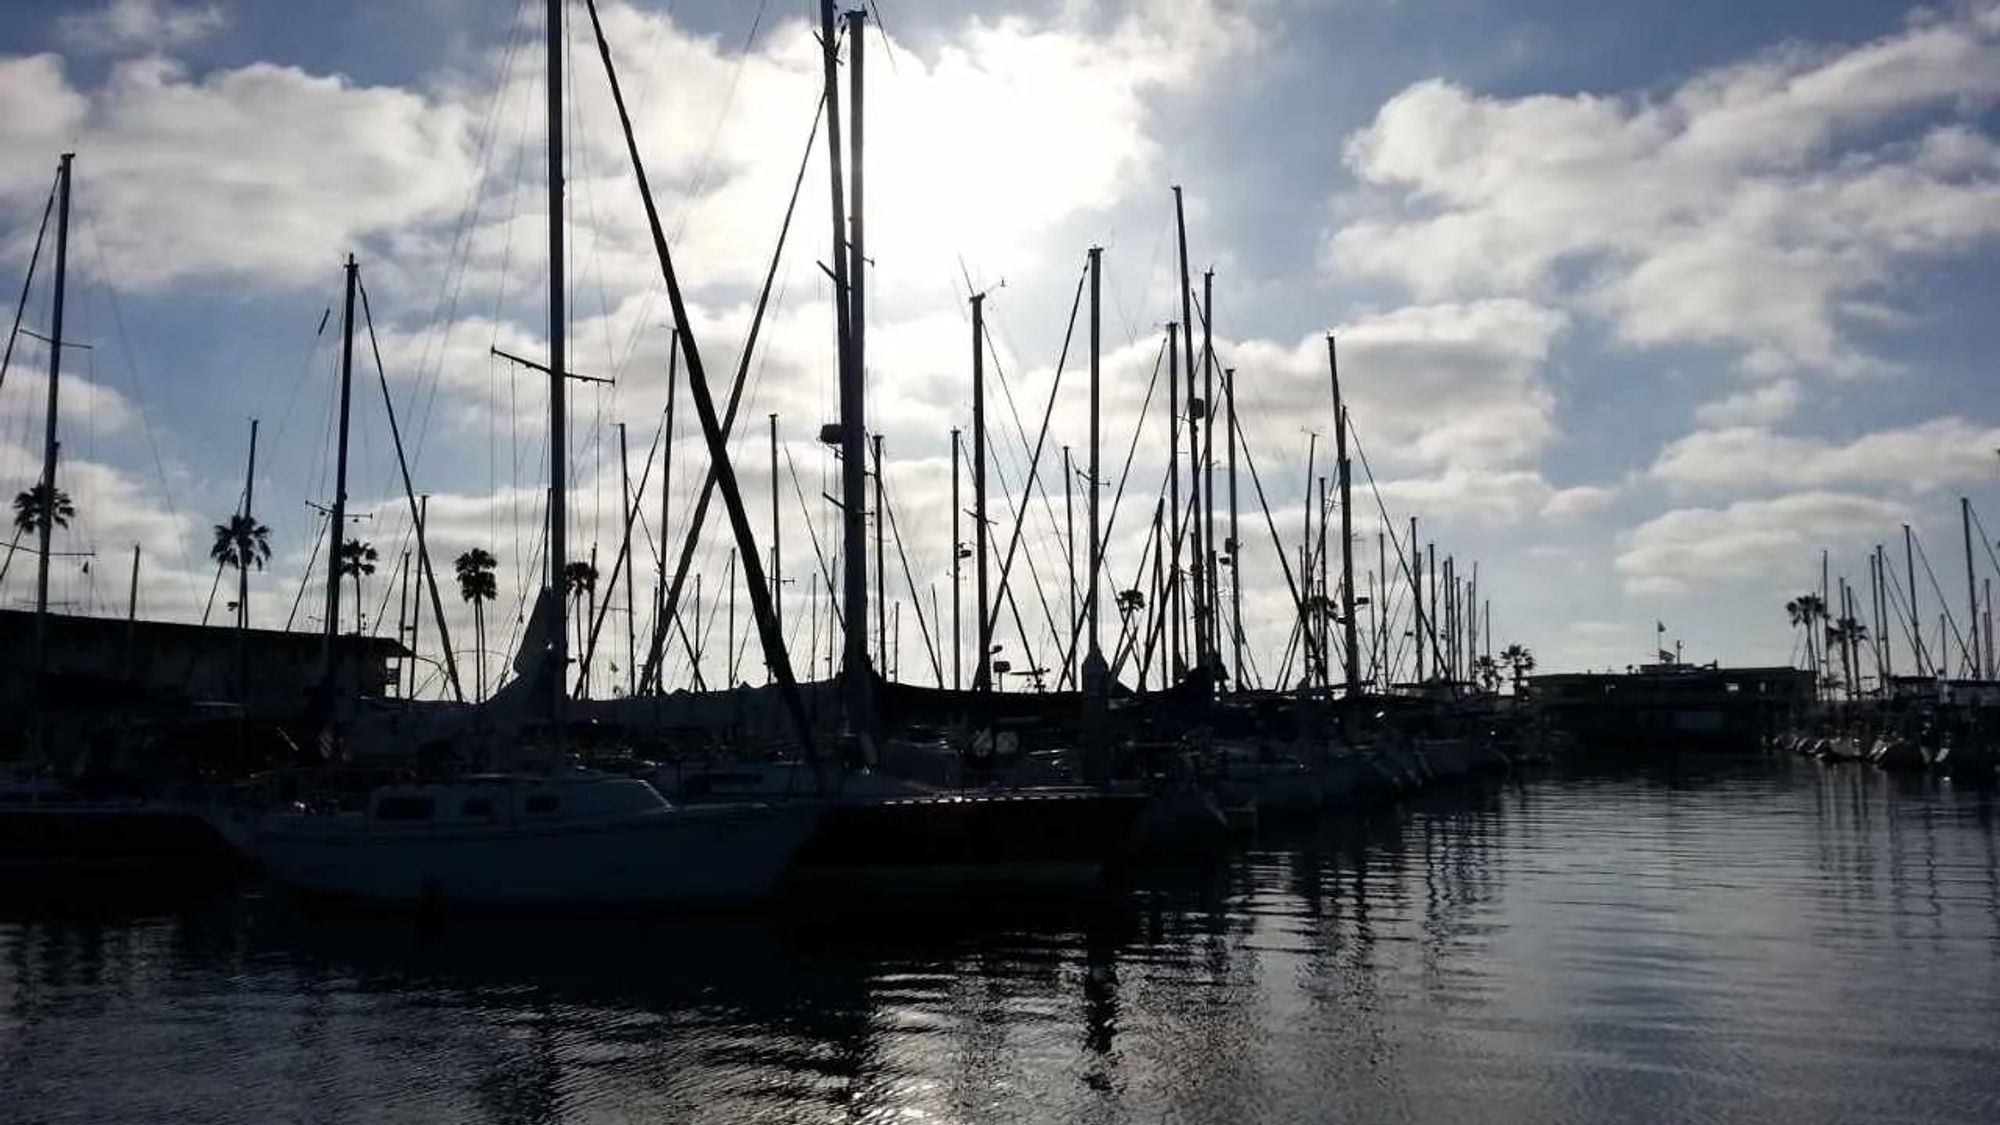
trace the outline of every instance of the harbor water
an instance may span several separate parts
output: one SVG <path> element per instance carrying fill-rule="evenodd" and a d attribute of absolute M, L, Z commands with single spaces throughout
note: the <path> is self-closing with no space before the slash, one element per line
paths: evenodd
<path fill-rule="evenodd" d="M 2000 799 L 1938 781 L 1775 757 L 1771 760 L 1496 780 L 1300 826 L 1265 825 L 1254 842 L 1079 898 L 964 902 L 814 899 L 756 915 L 683 922 L 634 917 L 546 922 L 450 919 L 436 924 L 305 915 L 255 889 L 137 917 L 0 919 L 0 1119 L 17 1123 L 786 1121 L 2000 1122 Z"/>

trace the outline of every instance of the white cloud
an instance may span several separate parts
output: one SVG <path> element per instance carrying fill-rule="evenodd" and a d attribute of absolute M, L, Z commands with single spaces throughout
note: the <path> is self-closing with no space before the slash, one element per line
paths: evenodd
<path fill-rule="evenodd" d="M 1559 435 L 1554 418 L 1555 398 L 1545 368 L 1551 349 L 1568 324 L 1565 314 L 1521 300 L 1501 299 L 1404 307 L 1359 318 L 1336 329 L 1343 390 L 1356 428 L 1378 469 L 1397 466 L 1517 466 L 1538 456 Z M 1331 403 L 1325 338 L 1311 335 L 1295 344 L 1264 340 L 1216 343 L 1218 353 L 1238 369 L 1246 429 L 1272 438 L 1259 446 L 1296 443 L 1298 427 L 1309 426 L 1330 435 Z"/>
<path fill-rule="evenodd" d="M 1348 146 L 1348 163 L 1367 190 L 1327 242 L 1328 263 L 1337 270 L 1399 279 L 1424 296 L 1562 290 L 1609 319 L 1625 344 L 1716 344 L 1737 351 L 1747 371 L 1771 373 L 1805 369 L 1853 372 L 1880 366 L 1848 339 L 1847 321 L 1883 311 L 1869 300 L 1905 262 L 1962 254 L 2000 231 L 2000 161 L 1972 119 L 2000 93 L 2000 6 L 1985 0 L 1943 16 L 1922 16 L 1894 34 L 1846 51 L 1789 46 L 1693 77 L 1660 98 L 1574 96 L 1484 97 L 1442 79 L 1416 83 L 1390 100 Z M 1966 119 L 1937 124 L 1911 144 L 1907 128 L 1886 136 L 1890 123 L 1955 114 Z"/>
<path fill-rule="evenodd" d="M 1781 379 L 1701 404 L 1696 411 L 1696 418 L 1704 426 L 1714 428 L 1742 426 L 1767 426 L 1783 420 L 1795 411 L 1803 397 L 1798 383 L 1791 379 Z"/>
<path fill-rule="evenodd" d="M 1677 490 L 1741 491 L 1768 488 L 1790 489 L 1874 485 L 1919 492 L 1954 483 L 1984 479 L 1995 470 L 1995 450 L 2000 448 L 2000 427 L 1983 427 L 1960 417 L 1943 417 L 1912 426 L 1874 432 L 1842 444 L 1819 438 L 1787 436 L 1751 426 L 1699 431 L 1676 440 L 1663 449 L 1648 473 Z"/>
<path fill-rule="evenodd" d="M 340 253 L 366 241 L 389 251 L 430 291 L 447 270 L 460 207 L 474 205 L 464 294 L 491 294 L 541 234 L 541 63 L 532 50 L 496 51 L 412 88 L 382 87 L 265 63 L 192 74 L 162 55 L 118 63 L 100 86 L 72 88 L 56 58 L 0 60 L 0 199 L 23 213 L 40 203 L 58 149 L 79 151 L 79 188 L 123 283 L 156 286 L 184 276 L 300 282 L 332 268 Z M 1255 39 L 1249 21 L 1225 9 L 1134 10 L 1107 26 L 1082 14 L 968 20 L 931 51 L 888 45 L 871 29 L 868 109 L 869 245 L 879 297 L 916 293 L 931 302 L 957 278 L 960 260 L 990 280 L 1036 268 L 1053 225 L 1118 202 L 1129 184 L 1152 177 L 1160 150 L 1148 98 L 1186 85 Z M 821 69 L 812 27 L 797 18 L 775 25 L 743 56 L 660 15 L 615 2 L 603 11 L 608 38 L 648 49 L 618 52 L 639 138 L 685 274 L 696 285 L 744 286 L 760 278 L 812 115 Z M 587 20 L 577 19 L 570 177 L 573 269 L 580 281 L 607 289 L 610 305 L 656 286 L 654 263 Z M 809 178 L 794 244 L 824 256 L 823 170 Z M 190 29 L 198 12 L 143 4 L 105 9 L 133 27 Z"/>
<path fill-rule="evenodd" d="M 59 412 L 64 425 L 64 440 L 73 440 L 79 432 L 94 437 L 115 435 L 126 431 L 138 420 L 138 413 L 131 401 L 115 388 L 102 385 L 72 371 L 64 374 L 59 391 Z M 46 416 L 47 370 L 37 362 L 26 362 L 18 349 L 12 369 L 8 372 L 4 389 L 0 389 L 0 422 L 5 424 L 7 432 L 17 434 L 32 433 L 39 437 Z"/>
<path fill-rule="evenodd" d="M 1602 510 L 1617 498 L 1619 491 L 1616 487 L 1596 486 L 1573 486 L 1554 491 L 1543 504 L 1542 514 L 1550 518 L 1561 519 L 1579 519 Z"/>
<path fill-rule="evenodd" d="M 297 282 L 332 275 L 341 252 L 370 236 L 446 214 L 461 200 L 474 174 L 465 113 L 407 90 L 366 86 L 264 62 L 195 76 L 162 57 L 115 64 L 101 88 L 83 92 L 68 87 L 58 63 L 37 58 L 0 64 L 0 106 L 25 112 L 0 160 L 0 198 L 39 212 L 58 149 L 75 148 L 75 204 L 86 218 L 83 235 L 100 241 L 116 285 L 145 288 L 188 276 Z M 41 107 L 62 107 L 65 113 L 51 118 Z"/>
<path fill-rule="evenodd" d="M 1820 491 L 1799 493 L 1771 499 L 1737 501 L 1724 507 L 1672 510 L 1641 525 L 1629 534 L 1614 564 L 1630 594 L 1677 594 L 1705 582 L 1774 584 L 1773 575 L 1788 571 L 1827 544 L 1876 536 L 1910 519 L 1908 509 L 1901 504 L 1864 496 Z"/>
<path fill-rule="evenodd" d="M 19 220 L 8 239 L 24 262 L 34 235 L 33 225 L 52 186 L 58 152 L 65 140 L 79 131 L 89 108 L 89 99 L 67 85 L 62 60 L 52 53 L 26 57 L 0 58 L 0 167 L 0 201 L 20 204 Z"/>
<path fill-rule="evenodd" d="M 57 22 L 58 34 L 72 47 L 106 53 L 159 51 L 180 47 L 201 40 L 225 28 L 230 21 L 227 12 L 217 3 L 182 6 L 163 0 L 109 0 L 102 8 L 86 13 L 67 15 Z"/>
<path fill-rule="evenodd" d="M 1416 512 L 1427 518 L 1457 519 L 1472 524 L 1510 524 L 1535 516 L 1557 519 L 1577 519 L 1599 511 L 1616 496 L 1616 489 L 1597 486 L 1555 487 L 1538 471 L 1515 469 L 1472 470 L 1454 465 L 1436 477 L 1399 479 L 1383 482 L 1379 488 L 1392 509 Z"/>
<path fill-rule="evenodd" d="M 1555 646 L 1562 652 L 1564 663 L 1550 667 L 1565 668 L 1616 668 L 1635 663 L 1646 658 L 1656 639 L 1651 625 L 1640 620 L 1626 621 L 1582 620 L 1564 624 Z"/>

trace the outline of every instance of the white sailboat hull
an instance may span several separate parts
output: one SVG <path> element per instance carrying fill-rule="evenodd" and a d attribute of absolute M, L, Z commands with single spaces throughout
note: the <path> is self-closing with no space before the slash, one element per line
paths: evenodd
<path fill-rule="evenodd" d="M 389 903 L 483 906 L 592 905 L 742 902 L 772 892 L 814 824 L 811 810 L 746 805 L 667 809 L 608 820 L 394 830 L 383 826 L 298 823 L 268 828 L 257 835 L 257 851 L 269 877 L 308 895 Z"/>

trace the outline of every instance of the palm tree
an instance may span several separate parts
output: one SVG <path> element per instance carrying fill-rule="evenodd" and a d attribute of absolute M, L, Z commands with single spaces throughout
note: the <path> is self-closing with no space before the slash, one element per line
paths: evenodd
<path fill-rule="evenodd" d="M 50 502 L 50 487 L 44 483 L 39 483 L 15 495 L 13 503 L 15 511 L 14 524 L 18 532 L 38 534 L 51 527 L 66 527 L 77 514 L 69 495 L 59 489 L 53 491 L 53 503 Z"/>
<path fill-rule="evenodd" d="M 1839 645 L 1843 671 L 1842 680 L 1851 699 L 1858 696 L 1858 683 L 1854 649 L 1867 637 L 1867 628 L 1852 616 L 1845 616 L 1826 626 L 1826 639 L 1830 650 L 1833 645 Z"/>
<path fill-rule="evenodd" d="M 272 554 L 268 539 L 271 530 L 247 513 L 232 515 L 227 523 L 213 525 L 214 537 L 210 559 L 222 566 L 233 568 L 239 571 L 238 626 L 247 628 L 247 571 L 253 567 L 262 570 Z"/>
<path fill-rule="evenodd" d="M 340 548 L 339 572 L 353 579 L 355 591 L 356 636 L 361 633 L 363 626 L 361 599 L 362 577 L 375 573 L 378 553 L 372 545 L 356 539 L 351 539 L 343 542 Z"/>
<path fill-rule="evenodd" d="M 1522 695 L 1525 675 L 1536 667 L 1536 662 L 1531 650 L 1524 646 L 1516 643 L 1505 646 L 1500 655 L 1500 661 L 1511 668 L 1514 695 Z"/>
<path fill-rule="evenodd" d="M 1498 663 L 1492 656 L 1482 654 L 1473 661 L 1474 679 L 1484 691 L 1496 693 L 1502 681 Z"/>
<path fill-rule="evenodd" d="M 226 523 L 214 525 L 214 537 L 210 558 L 220 566 L 235 568 L 238 572 L 238 596 L 236 603 L 237 653 L 239 668 L 239 701 L 248 700 L 249 661 L 247 638 L 248 619 L 247 574 L 252 565 L 261 570 L 270 559 L 269 528 L 246 512 L 232 515 Z"/>
<path fill-rule="evenodd" d="M 593 595 L 595 586 L 599 576 L 597 568 L 591 562 L 579 560 L 567 563 L 562 574 L 565 593 L 573 602 L 582 603 Z M 577 621 L 576 659 L 582 660 L 589 612 L 578 614 L 573 611 L 572 615 Z"/>
<path fill-rule="evenodd" d="M 1820 664 L 1816 638 L 1818 623 L 1825 620 L 1828 616 L 1825 600 L 1818 595 L 1808 592 L 1788 601 L 1785 607 L 1791 624 L 1796 629 L 1802 628 L 1805 634 L 1806 656 L 1809 666 L 1817 672 Z"/>
<path fill-rule="evenodd" d="M 475 643 L 476 699 L 483 702 L 485 653 L 483 619 L 483 602 L 497 598 L 497 586 L 494 574 L 497 563 L 495 557 L 483 549 L 473 548 L 459 555 L 454 564 L 461 597 L 472 605 L 475 613 Z"/>
<path fill-rule="evenodd" d="M 40 534 L 45 523 L 53 527 L 66 527 L 75 514 L 75 509 L 67 493 L 56 489 L 54 505 L 48 504 L 48 487 L 39 483 L 17 494 L 13 502 L 15 512 L 13 538 L 5 560 L 0 562 L 0 579 L 4 579 L 23 534 Z"/>

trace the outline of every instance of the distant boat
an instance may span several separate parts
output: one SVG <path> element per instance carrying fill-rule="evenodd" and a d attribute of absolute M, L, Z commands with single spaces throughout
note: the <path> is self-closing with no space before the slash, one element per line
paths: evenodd
<path fill-rule="evenodd" d="M 8 898 L 98 900 L 107 892 L 123 889 L 152 891 L 223 879 L 241 868 L 241 858 L 231 843 L 198 808 L 131 793 L 46 779 L 0 784 L 0 894 Z"/>
<path fill-rule="evenodd" d="M 1076 884 L 1095 881 L 1128 851 L 1143 819 L 1159 800 L 1149 793 L 1046 787 L 942 790 L 878 773 L 829 771 L 827 778 L 804 762 L 720 763 L 689 767 L 664 767 L 653 774 L 654 784 L 683 800 L 771 800 L 814 812 L 815 820 L 798 848 L 793 872 L 802 883 Z"/>
<path fill-rule="evenodd" d="M 255 836 L 256 850 L 273 879 L 311 895 L 405 905 L 430 903 L 489 906 L 620 905 L 740 901 L 764 895 L 776 886 L 816 821 L 815 811 L 746 804 L 677 807 L 640 779 L 581 773 L 542 777 L 511 775 L 472 776 L 447 782 L 383 787 L 371 794 L 365 812 L 328 816 L 302 813 L 268 819 Z"/>

